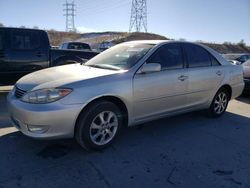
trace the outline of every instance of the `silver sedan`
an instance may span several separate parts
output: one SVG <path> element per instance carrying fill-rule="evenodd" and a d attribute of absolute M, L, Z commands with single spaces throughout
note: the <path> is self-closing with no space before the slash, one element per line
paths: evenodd
<path fill-rule="evenodd" d="M 212 49 L 202 45 L 187 42 L 165 41 L 134 41 L 117 45 L 93 58 L 83 65 L 77 64 L 61 66 L 35 72 L 20 79 L 8 96 L 9 113 L 13 124 L 25 135 L 36 138 L 68 138 L 75 137 L 79 144 L 86 149 L 101 149 L 111 144 L 120 131 L 122 127 L 131 126 L 159 118 L 192 111 L 206 109 L 209 115 L 213 117 L 220 117 L 226 110 L 229 100 L 238 96 L 242 93 L 244 86 L 242 67 L 232 65 Z"/>

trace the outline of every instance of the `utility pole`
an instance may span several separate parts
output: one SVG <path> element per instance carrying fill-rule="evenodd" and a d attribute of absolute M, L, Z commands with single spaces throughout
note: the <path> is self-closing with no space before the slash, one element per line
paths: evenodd
<path fill-rule="evenodd" d="M 146 0 L 132 0 L 132 5 L 131 12 L 130 23 L 129 32 L 131 32 L 134 28 L 136 32 L 140 32 L 142 28 L 143 28 L 146 33 L 147 31 L 147 4 Z"/>
<path fill-rule="evenodd" d="M 75 32 L 76 30 L 74 22 L 75 12 L 75 5 L 73 0 L 71 3 L 68 3 L 67 0 L 65 4 L 62 5 L 66 8 L 62 10 L 64 11 L 62 12 L 65 12 L 64 16 L 66 17 L 66 32 Z"/>

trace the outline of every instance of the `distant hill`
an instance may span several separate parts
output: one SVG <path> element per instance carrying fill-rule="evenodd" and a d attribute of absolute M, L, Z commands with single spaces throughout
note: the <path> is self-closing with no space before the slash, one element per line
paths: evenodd
<path fill-rule="evenodd" d="M 116 44 L 127 41 L 138 40 L 167 40 L 169 39 L 165 37 L 160 35 L 149 33 L 139 33 L 115 32 L 111 32 L 91 33 L 87 33 L 83 34 L 68 32 L 62 32 L 54 31 L 48 30 L 50 31 L 47 31 L 49 36 L 50 42 L 53 46 L 56 46 L 65 41 L 78 41 L 85 42 L 91 44 L 93 44 L 105 42 L 112 42 Z"/>
<path fill-rule="evenodd" d="M 102 33 L 91 33 L 81 34 L 82 38 L 78 39 L 78 41 L 85 42 L 92 44 L 95 44 L 105 42 L 112 42 L 113 44 L 117 44 L 123 42 L 137 40 L 167 40 L 169 39 L 163 36 L 151 33 L 140 33 L 136 32 L 132 33 L 122 32 L 104 32 Z"/>
<path fill-rule="evenodd" d="M 170 40 L 167 37 L 151 33 L 136 33 L 138 32 L 133 33 L 123 32 L 102 32 L 84 33 L 84 34 L 68 32 L 62 32 L 51 30 L 49 30 L 48 33 L 50 41 L 53 46 L 57 46 L 61 43 L 65 41 L 79 41 L 88 43 L 95 48 L 97 44 L 105 42 L 112 42 L 113 44 L 117 44 L 122 42 L 136 40 Z M 227 43 L 221 44 L 211 43 L 199 42 L 201 43 L 208 46 L 212 48 L 220 53 L 244 53 L 249 52 L 250 54 L 250 47 L 248 47 L 242 44 L 235 44 Z"/>
<path fill-rule="evenodd" d="M 226 43 L 222 44 L 208 43 L 201 43 L 205 45 L 206 45 L 222 54 L 229 53 L 250 53 L 250 47 L 244 46 L 246 45 L 238 44 L 234 44 Z"/>
<path fill-rule="evenodd" d="M 47 32 L 49 37 L 50 43 L 53 46 L 57 46 L 61 44 L 62 42 L 67 41 L 74 41 L 81 38 L 81 34 L 70 32 L 61 32 L 52 30 L 48 30 Z"/>

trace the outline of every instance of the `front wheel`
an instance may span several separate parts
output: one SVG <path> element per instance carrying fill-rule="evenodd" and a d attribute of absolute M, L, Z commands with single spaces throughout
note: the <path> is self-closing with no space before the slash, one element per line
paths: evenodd
<path fill-rule="evenodd" d="M 219 90 L 216 94 L 211 104 L 209 109 L 208 110 L 208 114 L 212 117 L 219 117 L 225 113 L 223 112 L 225 112 L 228 105 L 229 99 L 230 101 L 230 96 L 228 91 L 226 91 L 228 90 L 223 88 Z"/>
<path fill-rule="evenodd" d="M 78 143 L 84 148 L 88 150 L 93 149 L 102 149 L 108 146 L 113 142 L 119 131 L 122 125 L 122 118 L 120 109 L 114 104 L 110 102 L 106 101 L 98 101 L 93 104 L 86 110 L 80 115 L 79 120 L 77 124 L 75 137 Z"/>

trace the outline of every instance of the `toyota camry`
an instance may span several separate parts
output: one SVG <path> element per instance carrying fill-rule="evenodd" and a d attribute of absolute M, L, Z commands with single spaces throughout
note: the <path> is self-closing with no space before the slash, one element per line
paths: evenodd
<path fill-rule="evenodd" d="M 11 120 L 14 126 L 27 136 L 44 139 L 61 138 L 75 138 L 84 149 L 101 149 L 110 145 L 118 135 L 122 127 L 135 125 L 156 119 L 197 110 L 206 110 L 210 117 L 220 117 L 226 110 L 229 101 L 242 93 L 244 86 L 242 67 L 232 65 L 215 51 L 204 45 L 186 42 L 168 41 L 155 41 L 135 41 L 119 44 L 96 56 L 84 64 L 77 64 L 55 67 L 35 72 L 25 76 L 18 81 L 8 96 L 8 105 Z"/>

